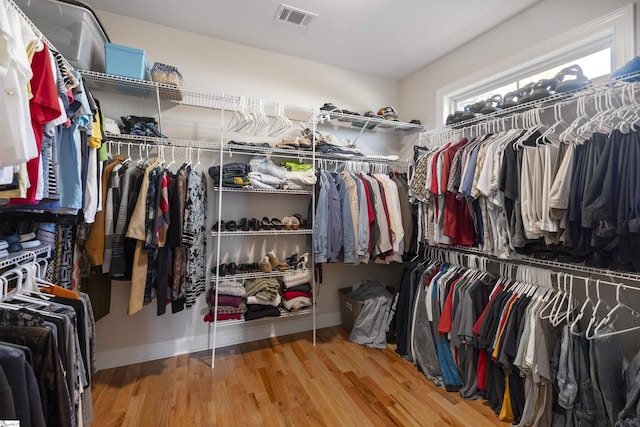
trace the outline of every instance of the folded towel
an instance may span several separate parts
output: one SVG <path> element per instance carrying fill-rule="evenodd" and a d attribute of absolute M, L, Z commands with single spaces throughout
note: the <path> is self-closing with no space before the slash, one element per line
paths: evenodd
<path fill-rule="evenodd" d="M 3 258 L 8 256 L 9 254 L 9 252 L 5 249 L 0 249 L 0 258 Z"/>
<path fill-rule="evenodd" d="M 286 291 L 294 291 L 301 292 L 312 293 L 312 289 L 311 284 L 307 283 L 304 284 L 287 288 L 286 287 Z"/>
<path fill-rule="evenodd" d="M 5 240 L 0 240 L 0 249 L 7 249 L 9 245 Z"/>
<path fill-rule="evenodd" d="M 275 165 L 268 157 L 264 156 L 254 156 L 249 163 L 251 168 L 251 172 L 260 172 L 268 174 L 279 178 L 285 181 L 287 173 L 286 168 Z"/>
<path fill-rule="evenodd" d="M 253 188 L 260 189 L 274 189 L 278 187 L 276 186 L 266 184 L 258 180 L 254 179 L 249 179 L 249 183 Z"/>
<path fill-rule="evenodd" d="M 240 307 L 241 303 L 242 303 L 243 297 L 234 296 L 228 295 L 218 294 L 218 307 L 223 306 Z"/>

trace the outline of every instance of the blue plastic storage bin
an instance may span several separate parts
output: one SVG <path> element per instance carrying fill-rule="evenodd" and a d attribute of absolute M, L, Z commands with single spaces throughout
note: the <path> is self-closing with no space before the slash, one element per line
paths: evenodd
<path fill-rule="evenodd" d="M 115 44 L 111 43 L 105 43 L 106 73 L 108 74 L 144 80 L 150 80 L 150 67 L 145 54 L 143 50 Z"/>

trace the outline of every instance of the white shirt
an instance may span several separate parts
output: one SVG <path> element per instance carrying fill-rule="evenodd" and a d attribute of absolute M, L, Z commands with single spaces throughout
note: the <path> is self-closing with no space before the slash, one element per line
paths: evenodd
<path fill-rule="evenodd" d="M 4 137 L 0 139 L 0 166 L 14 165 L 25 162 L 38 156 L 37 146 L 31 123 L 27 86 L 32 76 L 31 66 L 27 53 L 27 46 L 38 41 L 38 37 L 10 4 L 4 1 L 0 8 L 0 88 L 2 99 L 0 103 L 0 127 L 4 133 Z"/>

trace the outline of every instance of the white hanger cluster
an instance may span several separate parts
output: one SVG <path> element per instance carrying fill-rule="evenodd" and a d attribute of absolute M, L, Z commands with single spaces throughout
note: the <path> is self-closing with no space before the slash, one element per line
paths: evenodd
<path fill-rule="evenodd" d="M 17 265 L 0 275 L 0 308 L 12 310 L 16 310 L 21 307 L 6 303 L 10 301 L 17 301 L 38 304 L 41 306 L 47 306 L 46 301 L 47 297 L 40 293 L 40 288 L 54 285 L 40 278 L 45 274 L 47 267 L 47 259 L 39 258 L 33 252 L 33 258 L 22 264 Z M 37 294 L 42 298 L 35 298 L 29 295 Z M 13 289 L 9 292 L 9 284 L 13 284 Z"/>
<path fill-rule="evenodd" d="M 273 113 L 267 114 L 265 103 L 263 100 L 249 99 L 240 96 L 239 99 L 234 99 L 233 116 L 226 130 L 233 132 L 240 132 L 258 135 L 264 132 L 273 137 L 277 136 L 290 129 L 293 125 L 292 121 L 285 116 L 285 106 L 276 102 Z"/>

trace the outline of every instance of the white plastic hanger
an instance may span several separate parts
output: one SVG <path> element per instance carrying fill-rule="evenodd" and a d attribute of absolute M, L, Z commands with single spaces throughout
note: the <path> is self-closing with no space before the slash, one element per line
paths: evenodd
<path fill-rule="evenodd" d="M 640 326 L 636 326 L 625 329 L 618 330 L 614 330 L 610 332 L 602 332 L 606 327 L 613 324 L 617 319 L 617 312 L 621 311 L 625 311 L 631 314 L 633 320 L 635 321 L 640 320 L 640 313 L 626 304 L 621 300 L 621 292 L 624 287 L 620 282 L 616 287 L 616 301 L 617 303 L 597 325 L 594 330 L 593 337 L 596 338 L 600 338 L 629 332 L 639 330 Z"/>
<path fill-rule="evenodd" d="M 606 302 L 601 298 L 600 291 L 600 281 L 599 278 L 596 282 L 596 291 L 597 301 L 586 329 L 585 330 L 585 337 L 590 340 L 595 338 L 595 326 L 601 321 L 598 318 L 598 312 L 601 306 L 602 306 L 609 310 L 610 308 Z"/>
<path fill-rule="evenodd" d="M 594 301 L 591 298 L 589 290 L 589 278 L 584 278 L 585 282 L 586 299 L 580 309 L 578 314 L 569 325 L 569 330 L 572 334 L 577 335 L 581 334 L 577 327 L 580 320 L 584 317 L 587 307 L 591 306 L 592 311 L 594 309 L 595 305 Z"/>

